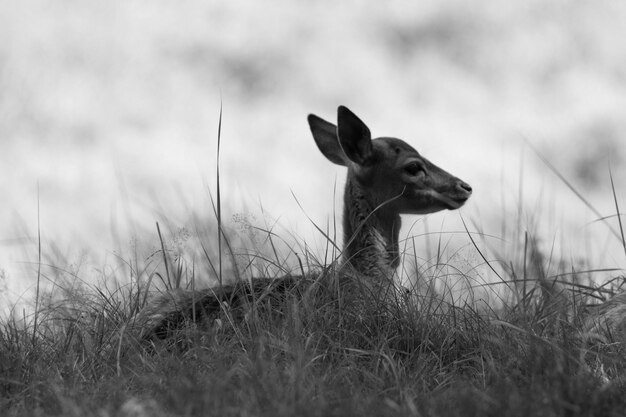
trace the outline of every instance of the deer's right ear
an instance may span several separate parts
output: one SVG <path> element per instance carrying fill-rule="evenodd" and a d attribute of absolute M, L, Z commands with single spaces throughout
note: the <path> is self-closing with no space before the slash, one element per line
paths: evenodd
<path fill-rule="evenodd" d="M 346 158 L 344 153 L 340 146 L 337 134 L 337 126 L 311 113 L 308 117 L 309 126 L 315 141 L 319 149 L 326 158 L 337 165 L 347 166 Z"/>
<path fill-rule="evenodd" d="M 371 138 L 371 133 L 369 129 L 362 120 L 357 117 L 351 110 L 344 106 L 339 106 L 337 111 L 338 117 L 338 128 L 337 130 L 340 144 L 347 158 L 361 167 L 365 167 L 371 164 L 374 158 L 374 153 Z"/>

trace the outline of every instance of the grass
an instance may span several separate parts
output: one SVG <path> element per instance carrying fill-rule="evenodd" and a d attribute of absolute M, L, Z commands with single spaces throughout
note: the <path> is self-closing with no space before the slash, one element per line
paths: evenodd
<path fill-rule="evenodd" d="M 195 286 L 206 270 L 220 285 L 229 274 L 240 279 L 273 271 L 276 278 L 286 269 L 277 249 L 280 239 L 272 227 L 252 230 L 264 236 L 270 255 L 264 255 L 260 246 L 242 255 L 221 222 L 220 192 L 213 208 L 217 220 L 212 235 L 219 235 L 217 254 L 207 242 L 199 243 L 201 256 L 186 259 L 183 253 L 173 251 L 157 223 L 160 250 L 141 260 L 136 251 L 122 260 L 112 274 L 103 273 L 99 285 L 88 285 L 74 269 L 52 265 L 53 277 L 43 272 L 40 246 L 37 270 L 37 293 L 33 312 L 17 311 L 0 320 L 0 409 L 8 416 L 404 416 L 622 416 L 626 406 L 626 362 L 624 341 L 601 329 L 590 330 L 586 324 L 587 304 L 599 297 L 606 299 L 621 289 L 626 278 L 618 275 L 608 286 L 595 288 L 584 277 L 601 270 L 581 271 L 564 265 L 557 275 L 547 275 L 545 265 L 550 263 L 529 233 L 524 233 L 522 253 L 514 254 L 515 258 L 490 261 L 468 229 L 467 235 L 478 255 L 499 278 L 499 305 L 485 308 L 473 294 L 469 284 L 461 300 L 452 289 L 430 285 L 449 269 L 461 274 L 455 266 L 446 264 L 439 240 L 435 268 L 417 269 L 423 290 L 390 304 L 352 302 L 350 294 L 338 293 L 333 286 L 341 276 L 315 257 L 305 247 L 298 261 L 300 271 L 319 271 L 326 277 L 304 293 L 296 288 L 280 299 L 280 308 L 259 297 L 239 316 L 225 306 L 219 317 L 197 323 L 187 322 L 162 344 L 142 345 L 132 325 L 134 316 L 144 307 L 153 291 Z M 338 244 L 318 227 L 328 242 L 325 260 L 335 258 Z M 38 288 L 44 278 L 54 284 L 47 290 Z M 230 254 L 230 265 L 222 255 L 224 249 Z M 461 278 L 473 282 L 469 274 Z"/>
<path fill-rule="evenodd" d="M 127 325 L 145 302 L 149 286 L 186 285 L 181 276 L 196 278 L 180 260 L 163 261 L 170 256 L 164 241 L 160 266 L 145 269 L 126 262 L 136 279 L 129 285 L 69 285 L 79 277 L 71 275 L 50 294 L 43 293 L 33 314 L 15 312 L 0 323 L 0 407 L 7 416 L 53 415 L 74 416 L 140 415 L 161 416 L 177 415 L 358 416 L 504 416 L 621 415 L 626 408 L 624 346 L 609 339 L 601 343 L 583 332 L 584 307 L 592 295 L 582 284 L 547 288 L 548 277 L 521 284 L 522 274 L 509 269 L 510 294 L 502 308 L 486 311 L 470 303 L 455 305 L 447 297 L 431 291 L 418 296 L 410 303 L 355 308 L 331 291 L 301 296 L 287 294 L 281 311 L 270 309 L 262 300 L 250 308 L 244 319 L 238 320 L 226 309 L 218 320 L 185 326 L 175 335 L 176 344 L 164 344 L 148 350 L 142 349 Z M 530 264 L 523 271 L 536 270 Z M 529 263 L 538 257 L 526 256 Z"/>

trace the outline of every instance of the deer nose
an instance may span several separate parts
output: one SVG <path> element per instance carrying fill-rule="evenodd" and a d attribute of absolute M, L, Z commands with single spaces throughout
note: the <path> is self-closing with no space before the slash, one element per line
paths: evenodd
<path fill-rule="evenodd" d="M 467 193 L 468 195 L 472 193 L 472 187 L 468 184 L 462 181 L 459 181 L 457 184 L 457 189 L 459 189 Z"/>

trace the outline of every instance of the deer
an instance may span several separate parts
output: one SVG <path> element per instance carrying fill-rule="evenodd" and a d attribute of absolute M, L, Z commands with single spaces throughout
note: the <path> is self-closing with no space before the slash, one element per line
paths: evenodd
<path fill-rule="evenodd" d="M 343 291 L 376 294 L 392 285 L 394 273 L 400 263 L 399 236 L 402 215 L 423 215 L 444 210 L 456 210 L 463 206 L 472 194 L 471 186 L 426 159 L 404 140 L 392 137 L 373 138 L 367 125 L 346 106 L 338 106 L 336 125 L 313 114 L 308 115 L 308 124 L 317 148 L 330 162 L 348 168 L 343 199 L 343 251 L 340 263 L 351 272 L 335 274 L 346 284 L 338 286 Z M 191 318 L 198 319 L 218 313 L 225 308 L 236 308 L 266 294 L 280 294 L 302 285 L 310 285 L 311 278 L 288 275 L 276 278 L 257 278 L 228 285 L 219 285 L 201 290 L 176 290 L 162 293 L 144 307 L 134 319 L 135 327 L 140 328 L 140 339 L 166 338 L 170 329 Z"/>

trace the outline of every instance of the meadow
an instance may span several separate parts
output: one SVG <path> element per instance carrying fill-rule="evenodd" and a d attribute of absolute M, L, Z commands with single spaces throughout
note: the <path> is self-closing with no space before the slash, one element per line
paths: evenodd
<path fill-rule="evenodd" d="M 476 284 L 474 274 L 463 274 L 451 260 L 442 230 L 433 261 L 420 265 L 415 253 L 402 254 L 415 264 L 412 292 L 405 299 L 356 307 L 322 278 L 313 278 L 312 290 L 291 290 L 277 298 L 263 297 L 252 300 L 241 313 L 224 303 L 218 316 L 182 323 L 162 339 L 142 340 L 134 318 L 155 294 L 183 288 L 195 289 L 211 281 L 213 285 L 258 277 L 278 278 L 286 273 L 339 278 L 342 273 L 332 261 L 340 257 L 340 243 L 333 241 L 329 230 L 316 226 L 329 243 L 323 256 L 307 251 L 305 242 L 284 252 L 284 243 L 275 231 L 247 224 L 249 243 L 246 247 L 239 232 L 223 225 L 219 179 L 212 220 L 196 219 L 197 251 L 180 248 L 181 232 L 156 227 L 160 249 L 143 256 L 138 243 L 134 253 L 118 254 L 118 261 L 95 280 L 82 278 L 81 271 L 47 262 L 39 248 L 34 309 L 14 309 L 0 321 L 0 407 L 6 416 L 193 416 L 197 415 L 314 416 L 622 416 L 626 403 L 623 394 L 625 386 L 624 335 L 621 328 L 588 325 L 589 309 L 624 289 L 626 278 L 621 270 L 582 270 L 540 250 L 534 237 L 526 231 L 522 252 L 514 259 L 498 258 L 487 251 L 482 233 L 465 228 L 465 237 L 483 261 L 471 267 L 489 269 L 499 280 Z M 616 244 L 626 248 L 621 221 Z M 299 266 L 295 271 L 289 268 L 288 256 L 296 256 Z M 614 278 L 599 286 L 596 274 Z M 462 290 L 449 283 L 450 270 Z M 488 292 L 498 301 L 485 303 Z M 614 192 L 617 214 L 620 205 Z"/>

